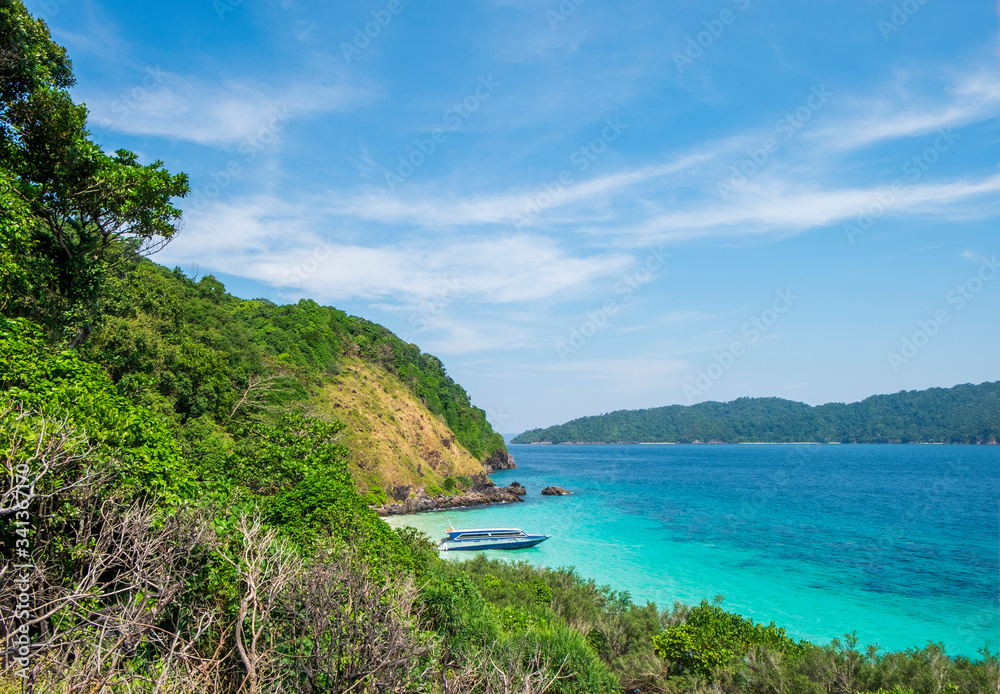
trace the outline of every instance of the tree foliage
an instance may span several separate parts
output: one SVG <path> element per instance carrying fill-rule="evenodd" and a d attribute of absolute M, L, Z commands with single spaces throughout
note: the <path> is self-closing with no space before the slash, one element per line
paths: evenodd
<path fill-rule="evenodd" d="M 758 624 L 737 614 L 727 612 L 718 605 L 703 601 L 700 605 L 690 610 L 684 622 L 667 628 L 652 639 L 658 655 L 669 662 L 673 674 L 693 673 L 711 680 L 716 670 L 736 660 L 741 660 L 753 649 L 765 648 L 787 655 L 797 655 L 805 646 L 788 638 L 783 628 L 776 627 L 773 622 L 766 626 Z"/>
<path fill-rule="evenodd" d="M 109 483 L 136 496 L 153 492 L 169 503 L 196 494 L 191 471 L 182 459 L 181 450 L 169 426 L 153 412 L 122 396 L 101 367 L 84 361 L 71 351 L 53 352 L 47 345 L 39 328 L 25 319 L 0 319 L 0 404 L 9 410 L 4 433 L 10 435 L 10 418 L 23 411 L 31 414 L 21 425 L 32 427 L 43 421 L 55 421 L 82 433 L 82 444 L 90 451 L 87 457 L 93 468 L 111 476 Z M 44 479 L 45 484 L 58 484 L 59 480 Z"/>
<path fill-rule="evenodd" d="M 123 149 L 110 156 L 88 138 L 86 107 L 74 103 L 67 90 L 75 83 L 65 50 L 53 42 L 43 21 L 32 18 L 18 0 L 4 0 L 0 6 L 0 168 L 4 173 L 0 182 L 0 200 L 8 217 L 12 206 L 30 211 L 28 223 L 3 231 L 5 247 L 23 237 L 20 247 L 33 279 L 16 301 L 7 301 L 7 313 L 33 317 L 53 332 L 73 328 L 77 344 L 87 339 L 90 321 L 95 317 L 102 279 L 122 258 L 155 251 L 176 234 L 180 211 L 171 201 L 188 193 L 187 176 L 167 172 L 160 161 L 142 165 L 135 154 Z"/>

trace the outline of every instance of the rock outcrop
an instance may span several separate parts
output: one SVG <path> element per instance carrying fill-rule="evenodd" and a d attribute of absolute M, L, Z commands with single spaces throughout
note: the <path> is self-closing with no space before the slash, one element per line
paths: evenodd
<path fill-rule="evenodd" d="M 405 515 L 429 511 L 507 503 L 522 502 L 527 489 L 517 483 L 501 488 L 490 481 L 471 490 L 452 496 L 428 496 L 424 488 L 420 488 L 414 495 L 400 502 L 389 502 L 381 506 L 372 507 L 381 516 Z"/>
<path fill-rule="evenodd" d="M 550 486 L 543 489 L 541 493 L 543 495 L 556 496 L 569 495 L 572 493 L 567 490 L 563 488 L 556 486 Z"/>
<path fill-rule="evenodd" d="M 513 458 L 509 452 L 499 447 L 482 463 L 487 475 L 499 470 L 514 469 L 517 467 Z"/>

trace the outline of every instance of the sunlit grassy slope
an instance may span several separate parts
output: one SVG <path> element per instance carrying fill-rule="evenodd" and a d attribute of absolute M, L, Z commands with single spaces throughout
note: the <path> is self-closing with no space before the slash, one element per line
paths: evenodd
<path fill-rule="evenodd" d="M 315 409 L 325 417 L 340 419 L 348 424 L 346 443 L 351 452 L 351 470 L 363 494 L 376 486 L 386 489 L 399 485 L 439 487 L 447 476 L 482 474 L 484 468 L 457 440 L 441 417 L 432 413 L 394 376 L 383 369 L 353 357 L 341 360 L 341 373 L 324 386 L 314 400 Z"/>

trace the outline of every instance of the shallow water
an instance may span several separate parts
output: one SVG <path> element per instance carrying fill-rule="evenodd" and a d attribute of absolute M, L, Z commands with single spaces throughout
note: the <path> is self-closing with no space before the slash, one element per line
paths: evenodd
<path fill-rule="evenodd" d="M 491 476 L 501 486 L 516 480 L 529 489 L 525 503 L 390 519 L 393 525 L 410 524 L 438 539 L 447 527 L 513 526 L 553 536 L 535 548 L 485 554 L 552 567 L 575 566 L 581 575 L 630 593 L 636 602 L 654 601 L 663 608 L 676 600 L 693 604 L 722 593 L 726 608 L 764 622 L 774 621 L 795 637 L 822 643 L 856 629 L 862 644 L 877 643 L 891 651 L 943 641 L 949 653 L 973 656 L 986 644 L 995 652 L 1000 644 L 1000 447 L 950 446 L 801 445 L 510 446 L 519 468 Z M 570 497 L 541 497 L 540 489 L 553 483 L 574 492 Z M 458 561 L 475 556 L 473 552 L 442 552 L 444 558 Z"/>

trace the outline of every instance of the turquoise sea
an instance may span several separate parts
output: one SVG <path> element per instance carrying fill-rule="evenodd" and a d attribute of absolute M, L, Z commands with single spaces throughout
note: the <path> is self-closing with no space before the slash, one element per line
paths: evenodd
<path fill-rule="evenodd" d="M 805 445 L 690 445 L 510 446 L 519 468 L 492 475 L 499 486 L 517 480 L 529 489 L 525 503 L 393 518 L 392 525 L 412 525 L 438 539 L 447 527 L 512 526 L 553 536 L 536 548 L 486 554 L 550 567 L 575 566 L 581 575 L 630 593 L 636 602 L 655 601 L 662 609 L 676 601 L 692 604 L 722 593 L 727 609 L 787 628 L 790 635 L 821 643 L 855 630 L 863 644 L 875 643 L 891 651 L 942 641 L 950 654 L 973 656 L 986 644 L 994 652 L 1000 647 L 1000 447 L 895 445 Z M 541 497 L 541 488 L 556 484 L 574 492 L 570 497 Z M 440 555 L 455 562 L 470 558 L 471 552 L 444 552 Z"/>

